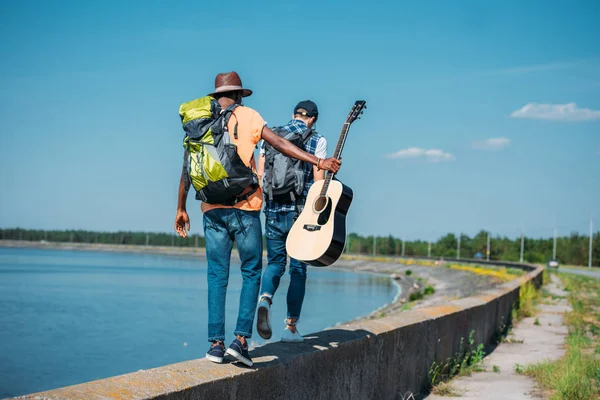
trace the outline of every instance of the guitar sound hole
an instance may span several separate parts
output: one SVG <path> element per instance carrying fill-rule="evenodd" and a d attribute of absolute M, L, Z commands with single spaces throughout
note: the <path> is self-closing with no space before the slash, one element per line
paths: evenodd
<path fill-rule="evenodd" d="M 324 210 L 327 205 L 328 201 L 328 198 L 325 196 L 321 196 L 317 198 L 314 204 L 314 210 L 316 213 L 320 213 Z"/>
<path fill-rule="evenodd" d="M 324 210 L 318 214 L 317 223 L 320 225 L 325 225 L 329 220 L 331 215 L 332 209 L 332 202 L 330 201 L 326 201 L 326 205 Z"/>

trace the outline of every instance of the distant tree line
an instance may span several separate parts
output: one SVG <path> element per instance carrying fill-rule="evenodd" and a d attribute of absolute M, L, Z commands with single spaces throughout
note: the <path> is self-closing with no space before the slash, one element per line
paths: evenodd
<path fill-rule="evenodd" d="M 127 232 L 123 231 L 115 232 L 100 232 L 77 230 L 31 230 L 17 228 L 13 229 L 0 229 L 0 240 L 15 240 L 36 241 L 59 242 L 112 244 L 129 245 L 170 246 L 183 247 L 205 247 L 205 241 L 203 236 L 197 235 L 191 235 L 186 239 L 180 238 L 177 234 L 163 233 L 141 232 Z"/>
<path fill-rule="evenodd" d="M 350 253 L 398 256 L 402 255 L 403 240 L 390 236 L 384 237 L 362 236 L 352 233 L 348 237 L 347 249 Z M 457 258 L 458 236 L 450 233 L 431 243 L 431 249 L 429 242 L 420 240 L 414 241 L 404 241 L 404 256 L 426 256 L 452 258 Z M 589 237 L 573 232 L 570 236 L 557 238 L 556 257 L 560 263 L 574 265 L 588 265 Z M 505 237 L 496 236 L 490 238 L 490 260 L 520 261 L 521 238 L 512 239 Z M 553 254 L 553 238 L 534 239 L 525 237 L 524 244 L 523 261 L 533 263 L 544 263 L 551 259 Z M 488 232 L 482 230 L 472 238 L 464 234 L 460 235 L 460 258 L 474 258 L 478 252 L 485 259 L 486 258 Z M 600 266 L 600 231 L 593 235 L 592 252 L 593 266 Z"/>
<path fill-rule="evenodd" d="M 144 232 L 99 232 L 76 230 L 55 230 L 54 231 L 15 229 L 0 229 L 0 240 L 15 240 L 61 242 L 163 246 L 186 247 L 205 247 L 204 237 L 200 235 L 192 235 L 184 240 L 175 234 Z M 363 236 L 353 233 L 349 235 L 346 251 L 350 253 L 370 255 L 374 254 L 388 256 L 426 257 L 429 253 L 432 257 L 457 258 L 458 237 L 453 234 L 448 234 L 431 243 L 422 240 L 410 241 L 403 241 L 390 235 L 383 237 Z M 573 233 L 569 236 L 557 238 L 557 260 L 562 264 L 583 265 L 588 264 L 589 236 Z M 498 236 L 490 238 L 490 260 L 520 261 L 521 237 L 513 239 Z M 524 237 L 524 261 L 534 263 L 544 263 L 552 257 L 553 249 L 553 238 L 536 239 Z M 460 258 L 474 258 L 478 252 L 485 259 L 487 250 L 487 231 L 481 231 L 472 238 L 464 234 L 460 236 Z M 593 236 L 593 265 L 600 266 L 600 231 Z"/>

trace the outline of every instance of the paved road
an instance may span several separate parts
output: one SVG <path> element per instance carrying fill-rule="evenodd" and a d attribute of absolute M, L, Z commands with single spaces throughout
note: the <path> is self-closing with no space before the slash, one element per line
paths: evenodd
<path fill-rule="evenodd" d="M 563 268 L 559 268 L 559 272 L 571 273 L 574 274 L 586 276 L 591 277 L 598 279 L 600 279 L 600 269 L 595 267 L 594 267 L 590 270 L 577 269 Z"/>

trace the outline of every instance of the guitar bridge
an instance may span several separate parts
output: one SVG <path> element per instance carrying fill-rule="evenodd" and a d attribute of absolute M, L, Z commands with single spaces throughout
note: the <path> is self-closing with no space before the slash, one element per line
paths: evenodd
<path fill-rule="evenodd" d="M 321 227 L 320 225 L 306 224 L 302 228 L 310 232 L 317 231 L 318 231 L 322 228 Z"/>

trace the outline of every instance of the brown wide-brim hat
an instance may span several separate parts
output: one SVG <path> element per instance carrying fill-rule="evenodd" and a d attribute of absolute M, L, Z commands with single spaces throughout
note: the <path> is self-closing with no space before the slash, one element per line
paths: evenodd
<path fill-rule="evenodd" d="M 242 97 L 248 97 L 253 93 L 251 90 L 243 88 L 242 81 L 237 72 L 233 71 L 232 72 L 222 73 L 218 74 L 215 79 L 215 91 L 208 96 L 214 96 L 215 94 L 228 92 L 242 90 Z"/>

